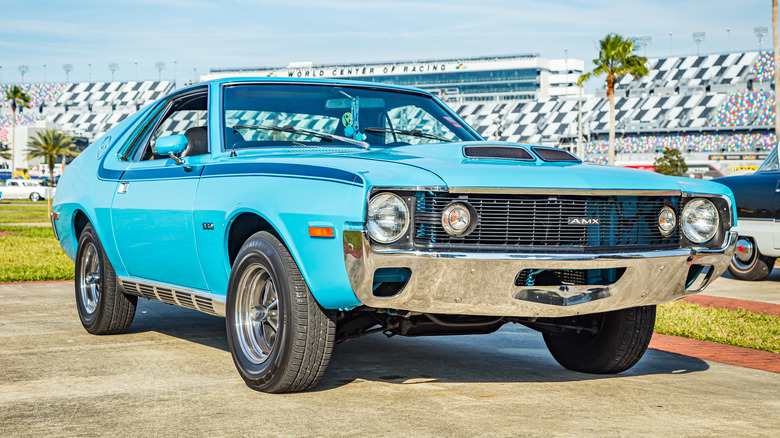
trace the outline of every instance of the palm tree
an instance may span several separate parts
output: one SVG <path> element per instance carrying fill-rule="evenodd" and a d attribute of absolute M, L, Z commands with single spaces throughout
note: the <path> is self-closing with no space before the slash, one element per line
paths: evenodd
<path fill-rule="evenodd" d="M 578 80 L 578 86 L 582 86 L 582 82 L 606 73 L 607 96 L 610 107 L 610 120 L 608 164 L 615 165 L 615 116 L 614 87 L 618 80 L 627 74 L 631 74 L 636 79 L 647 74 L 646 58 L 638 55 L 632 55 L 634 48 L 634 42 L 616 34 L 608 34 L 600 43 L 599 58 L 592 60 L 596 67 L 590 72 L 581 75 Z"/>
<path fill-rule="evenodd" d="M 74 156 L 78 155 L 78 151 L 73 150 L 74 143 L 72 138 L 59 131 L 52 129 L 36 132 L 34 137 L 28 141 L 27 159 L 41 158 L 45 158 L 49 171 L 49 175 L 52 187 L 54 185 L 54 167 L 56 160 L 59 156 Z M 48 205 L 51 206 L 51 196 L 47 194 Z"/>
<path fill-rule="evenodd" d="M 12 120 L 11 146 L 10 150 L 11 170 L 11 176 L 13 176 L 15 170 L 14 149 L 16 120 L 15 116 L 18 107 L 20 110 L 24 107 L 30 108 L 30 98 L 18 85 L 14 85 L 6 92 L 5 99 L 11 102 L 11 106 L 13 115 Z"/>

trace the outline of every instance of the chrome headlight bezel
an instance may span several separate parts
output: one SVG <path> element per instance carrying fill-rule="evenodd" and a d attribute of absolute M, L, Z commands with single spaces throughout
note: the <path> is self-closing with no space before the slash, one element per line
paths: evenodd
<path fill-rule="evenodd" d="M 401 197 L 394 193 L 390 192 L 380 192 L 372 196 L 368 202 L 366 209 L 366 231 L 373 240 L 381 244 L 390 244 L 398 241 L 406 234 L 409 228 L 411 218 L 409 208 L 406 202 Z M 377 217 L 381 212 L 386 217 L 395 216 L 395 220 L 401 225 L 396 227 L 391 232 L 387 232 L 387 227 L 380 224 Z M 394 207 L 387 210 L 390 205 Z M 380 211 L 385 208 L 384 212 Z M 395 211 L 395 215 L 391 214 Z"/>
<path fill-rule="evenodd" d="M 679 221 L 681 230 L 684 237 L 693 244 L 702 245 L 712 240 L 716 235 L 721 227 L 721 220 L 718 208 L 711 200 L 703 197 L 695 197 L 687 201 L 684 205 L 681 212 Z"/>

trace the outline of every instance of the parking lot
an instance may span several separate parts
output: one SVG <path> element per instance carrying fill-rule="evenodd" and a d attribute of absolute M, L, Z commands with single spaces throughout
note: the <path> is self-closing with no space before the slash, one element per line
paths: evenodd
<path fill-rule="evenodd" d="M 299 394 L 271 395 L 250 391 L 238 376 L 228 352 L 223 319 L 143 299 L 129 334 L 100 337 L 86 334 L 79 322 L 74 303 L 72 283 L 0 284 L 0 436 L 31 436 L 279 435 L 334 436 L 371 435 L 454 436 L 481 435 L 500 436 L 613 435 L 770 436 L 780 430 L 780 374 L 711 362 L 650 349 L 638 366 L 618 376 L 594 376 L 569 372 L 556 364 L 537 333 L 519 326 L 507 326 L 491 336 L 392 338 L 376 335 L 338 345 L 325 378 L 314 391 Z M 777 278 L 760 285 L 719 279 L 712 289 L 733 292 L 777 289 Z"/>

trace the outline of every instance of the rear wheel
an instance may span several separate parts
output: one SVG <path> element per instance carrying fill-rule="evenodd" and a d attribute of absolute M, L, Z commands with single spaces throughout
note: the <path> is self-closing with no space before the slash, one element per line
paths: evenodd
<path fill-rule="evenodd" d="M 597 374 L 612 374 L 624 371 L 635 365 L 645 353 L 651 339 L 655 322 L 656 306 L 645 306 L 591 315 L 584 315 L 560 319 L 560 324 L 572 325 L 594 330 L 558 334 L 544 333 L 544 340 L 552 356 L 565 368 L 575 371 Z"/>
<path fill-rule="evenodd" d="M 737 248 L 733 256 L 728 269 L 731 275 L 737 279 L 749 281 L 760 281 L 766 279 L 772 271 L 776 259 L 765 256 L 759 252 L 757 246 L 752 238 L 744 236 L 740 236 L 737 243 Z"/>
<path fill-rule="evenodd" d="M 236 258 L 230 277 L 226 307 L 226 322 L 229 345 L 235 365 L 247 385 L 254 390 L 274 393 L 302 391 L 312 388 L 320 381 L 329 362 L 335 338 L 335 312 L 322 309 L 312 296 L 297 266 L 284 245 L 268 232 L 257 232 L 246 241 Z"/>
<path fill-rule="evenodd" d="M 41 195 L 39 193 L 35 192 L 34 192 L 29 195 L 29 199 L 34 202 L 36 202 L 42 199 Z"/>
<path fill-rule="evenodd" d="M 78 313 L 83 326 L 89 333 L 99 335 L 124 333 L 130 326 L 134 317 L 138 297 L 126 295 L 117 288 L 116 275 L 91 224 L 87 224 L 84 229 L 79 239 L 75 268 L 75 290 Z"/>

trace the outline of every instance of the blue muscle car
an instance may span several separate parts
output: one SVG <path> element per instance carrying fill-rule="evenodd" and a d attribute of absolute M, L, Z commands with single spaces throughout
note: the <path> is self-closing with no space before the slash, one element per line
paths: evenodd
<path fill-rule="evenodd" d="M 74 260 L 77 309 L 86 331 L 96 334 L 120 334 L 131 325 L 139 296 L 226 317 L 229 346 L 239 374 L 251 388 L 269 392 L 301 391 L 315 386 L 326 369 L 334 344 L 375 332 L 406 336 L 492 333 L 506 323 L 519 323 L 541 332 L 554 358 L 566 368 L 591 373 L 617 373 L 632 367 L 644 354 L 653 330 L 656 306 L 700 291 L 727 268 L 736 243 L 734 202 L 729 189 L 716 183 L 661 176 L 650 172 L 585 164 L 563 149 L 486 141 L 437 98 L 422 90 L 358 82 L 244 78 L 206 82 L 178 90 L 123 121 L 83 152 L 64 172 L 55 197 L 52 222 L 63 249 Z"/>

